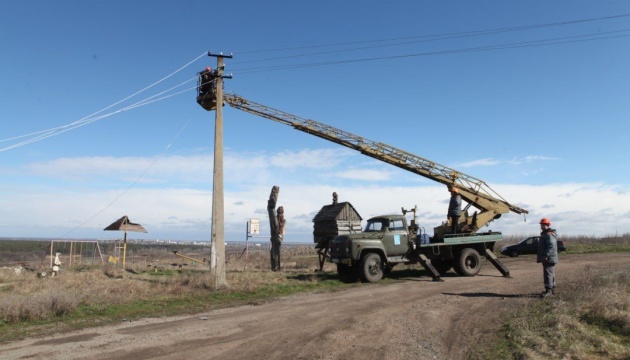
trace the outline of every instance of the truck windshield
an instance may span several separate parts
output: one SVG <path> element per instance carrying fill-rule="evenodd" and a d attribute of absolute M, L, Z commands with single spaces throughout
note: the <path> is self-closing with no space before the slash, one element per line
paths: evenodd
<path fill-rule="evenodd" d="M 388 220 L 386 219 L 373 219 L 368 221 L 366 226 L 365 228 L 365 232 L 375 232 L 384 231 L 385 227 L 386 229 L 388 225 Z"/>

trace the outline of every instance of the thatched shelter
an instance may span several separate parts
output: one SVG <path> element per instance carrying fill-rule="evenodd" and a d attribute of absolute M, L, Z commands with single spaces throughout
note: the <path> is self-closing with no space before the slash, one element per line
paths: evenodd
<path fill-rule="evenodd" d="M 142 232 L 147 233 L 147 230 L 139 224 L 133 223 L 129 220 L 128 216 L 125 215 L 108 226 L 103 230 L 108 231 L 123 231 Z"/>
<path fill-rule="evenodd" d="M 147 233 L 147 231 L 144 227 L 139 224 L 133 223 L 129 220 L 128 216 L 125 215 L 108 226 L 103 231 L 124 231 L 123 254 L 123 259 L 122 263 L 123 269 L 125 266 L 126 256 L 127 234 L 128 231 L 136 232 L 140 232 Z"/>

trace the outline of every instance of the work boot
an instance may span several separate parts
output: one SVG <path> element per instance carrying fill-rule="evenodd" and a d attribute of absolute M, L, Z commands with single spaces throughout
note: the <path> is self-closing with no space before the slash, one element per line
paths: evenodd
<path fill-rule="evenodd" d="M 553 295 L 553 293 L 552 288 L 546 288 L 545 293 L 544 291 L 541 295 L 542 298 L 546 298 Z"/>
<path fill-rule="evenodd" d="M 551 290 L 552 294 L 555 295 L 556 293 L 556 288 L 554 285 Z"/>

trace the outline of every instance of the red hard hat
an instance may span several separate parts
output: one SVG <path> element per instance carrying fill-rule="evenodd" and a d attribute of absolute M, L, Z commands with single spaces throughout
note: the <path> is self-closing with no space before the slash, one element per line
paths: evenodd
<path fill-rule="evenodd" d="M 551 221 L 549 219 L 545 218 L 544 218 L 540 220 L 540 224 L 551 225 Z"/>

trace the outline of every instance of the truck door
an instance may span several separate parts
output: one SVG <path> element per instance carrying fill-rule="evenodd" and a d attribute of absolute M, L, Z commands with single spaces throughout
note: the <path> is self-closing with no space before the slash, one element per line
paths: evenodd
<path fill-rule="evenodd" d="M 388 256 L 398 256 L 406 254 L 408 247 L 408 238 L 407 231 L 405 227 L 405 224 L 402 219 L 390 219 L 388 226 L 385 230 L 385 236 L 383 240 L 383 244 Z"/>

